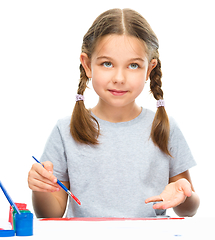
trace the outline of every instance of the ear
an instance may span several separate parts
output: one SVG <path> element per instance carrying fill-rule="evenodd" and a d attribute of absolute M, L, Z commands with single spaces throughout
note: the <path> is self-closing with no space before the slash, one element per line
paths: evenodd
<path fill-rule="evenodd" d="M 157 59 L 152 59 L 150 63 L 149 64 L 147 73 L 147 77 L 146 79 L 147 81 L 152 70 L 156 67 L 158 62 L 157 63 Z"/>
<path fill-rule="evenodd" d="M 81 63 L 83 67 L 85 70 L 86 74 L 88 78 L 92 78 L 91 62 L 87 54 L 85 53 L 81 53 L 80 58 Z"/>

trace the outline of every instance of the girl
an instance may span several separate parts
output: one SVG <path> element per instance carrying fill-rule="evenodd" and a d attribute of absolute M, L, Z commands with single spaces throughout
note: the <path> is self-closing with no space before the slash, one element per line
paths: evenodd
<path fill-rule="evenodd" d="M 67 204 L 67 195 L 56 182 L 58 178 L 81 201 L 82 205 L 78 205 L 70 200 L 66 217 L 154 217 L 165 214 L 167 208 L 173 208 L 179 216 L 193 216 L 196 212 L 199 205 L 199 199 L 193 188 L 188 169 L 196 165 L 183 135 L 172 118 L 169 120 L 165 110 L 161 85 L 161 64 L 158 51 L 158 39 L 147 22 L 141 15 L 131 9 L 112 9 L 101 14 L 95 21 L 84 37 L 80 59 L 80 79 L 76 99 L 76 103 L 72 116 L 58 121 L 49 138 L 41 158 L 44 168 L 38 163 L 34 164 L 29 172 L 28 183 L 33 192 L 33 205 L 37 217 L 63 217 Z M 154 113 L 137 105 L 134 101 L 142 91 L 146 81 L 150 78 L 150 89 L 157 102 L 157 112 Z M 83 94 L 90 79 L 93 87 L 99 98 L 98 104 L 90 110 L 85 109 Z"/>

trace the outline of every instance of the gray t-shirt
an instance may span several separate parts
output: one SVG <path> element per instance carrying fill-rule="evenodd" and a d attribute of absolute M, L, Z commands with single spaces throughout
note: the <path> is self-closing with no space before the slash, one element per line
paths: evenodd
<path fill-rule="evenodd" d="M 127 122 L 113 123 L 96 118 L 100 124 L 101 132 L 99 139 L 100 144 L 96 146 L 82 144 L 75 142 L 70 133 L 70 117 L 59 120 L 53 130 L 47 142 L 41 161 L 51 161 L 54 166 L 54 175 L 61 181 L 69 181 L 72 193 L 81 201 L 82 205 L 80 206 L 72 200 L 69 200 L 69 204 L 67 212 L 67 217 L 117 217 L 132 218 L 155 217 L 166 212 L 152 209 L 153 203 L 145 204 L 145 199 L 152 196 L 159 195 L 164 189 L 168 183 L 170 178 L 183 172 L 196 165 L 189 148 L 180 130 L 173 119 L 170 117 L 170 135 L 169 146 L 172 158 L 161 152 L 159 148 L 155 146 L 150 137 L 151 126 L 155 114 L 151 111 L 143 108 L 141 114 L 136 118 Z"/>

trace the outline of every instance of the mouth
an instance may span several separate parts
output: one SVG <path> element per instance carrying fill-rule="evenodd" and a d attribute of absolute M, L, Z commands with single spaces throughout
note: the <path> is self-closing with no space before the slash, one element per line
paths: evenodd
<path fill-rule="evenodd" d="M 125 95 L 128 91 L 125 91 L 113 89 L 110 89 L 108 90 L 112 95 L 117 96 L 121 96 Z"/>

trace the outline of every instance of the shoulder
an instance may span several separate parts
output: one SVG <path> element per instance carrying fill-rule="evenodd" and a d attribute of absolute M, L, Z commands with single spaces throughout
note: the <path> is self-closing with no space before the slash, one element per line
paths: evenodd
<path fill-rule="evenodd" d="M 170 133 L 170 142 L 173 138 L 177 138 L 177 137 L 182 135 L 182 133 L 178 124 L 174 117 L 170 116 L 168 116 L 169 121 Z M 153 111 L 149 109 L 143 109 L 144 119 L 143 124 L 146 125 L 151 128 L 151 126 L 153 122 L 156 112 Z"/>
<path fill-rule="evenodd" d="M 178 124 L 176 120 L 171 116 L 169 117 L 170 131 L 170 136 L 175 135 L 182 134 L 182 133 Z"/>
<path fill-rule="evenodd" d="M 152 110 L 143 108 L 142 112 L 144 117 L 144 121 L 148 121 L 152 124 L 153 121 L 155 116 L 156 112 Z M 175 130 L 173 129 L 178 128 L 178 125 L 176 121 L 172 116 L 168 116 L 170 127 L 170 131 Z"/>
<path fill-rule="evenodd" d="M 144 120 L 149 121 L 152 123 L 154 119 L 156 112 L 149 109 L 147 109 L 143 108 L 143 110 Z M 170 126 L 170 130 L 172 133 L 175 129 L 179 129 L 179 127 L 177 121 L 173 118 L 175 117 L 169 116 L 168 117 Z"/>
<path fill-rule="evenodd" d="M 71 116 L 67 116 L 67 117 L 62 118 L 58 120 L 57 121 L 54 127 L 53 132 L 54 132 L 58 135 L 61 134 L 59 135 L 68 137 L 70 134 L 70 124 Z"/>
<path fill-rule="evenodd" d="M 142 111 L 142 113 L 144 117 L 144 121 L 148 121 L 148 122 L 152 123 L 155 116 L 155 112 L 149 109 L 147 109 L 143 108 Z"/>
<path fill-rule="evenodd" d="M 62 128 L 66 128 L 70 126 L 71 116 L 66 116 L 66 117 L 59 119 L 58 120 L 56 124 L 57 127 Z"/>
<path fill-rule="evenodd" d="M 172 151 L 174 157 L 174 154 L 179 154 L 185 156 L 186 154 L 191 155 L 190 150 L 190 149 L 184 135 L 181 130 L 178 124 L 175 120 L 175 119 L 171 117 L 169 118 L 170 126 L 170 136 L 169 141 L 170 151 Z M 191 158 L 190 156 L 189 158 Z"/>

